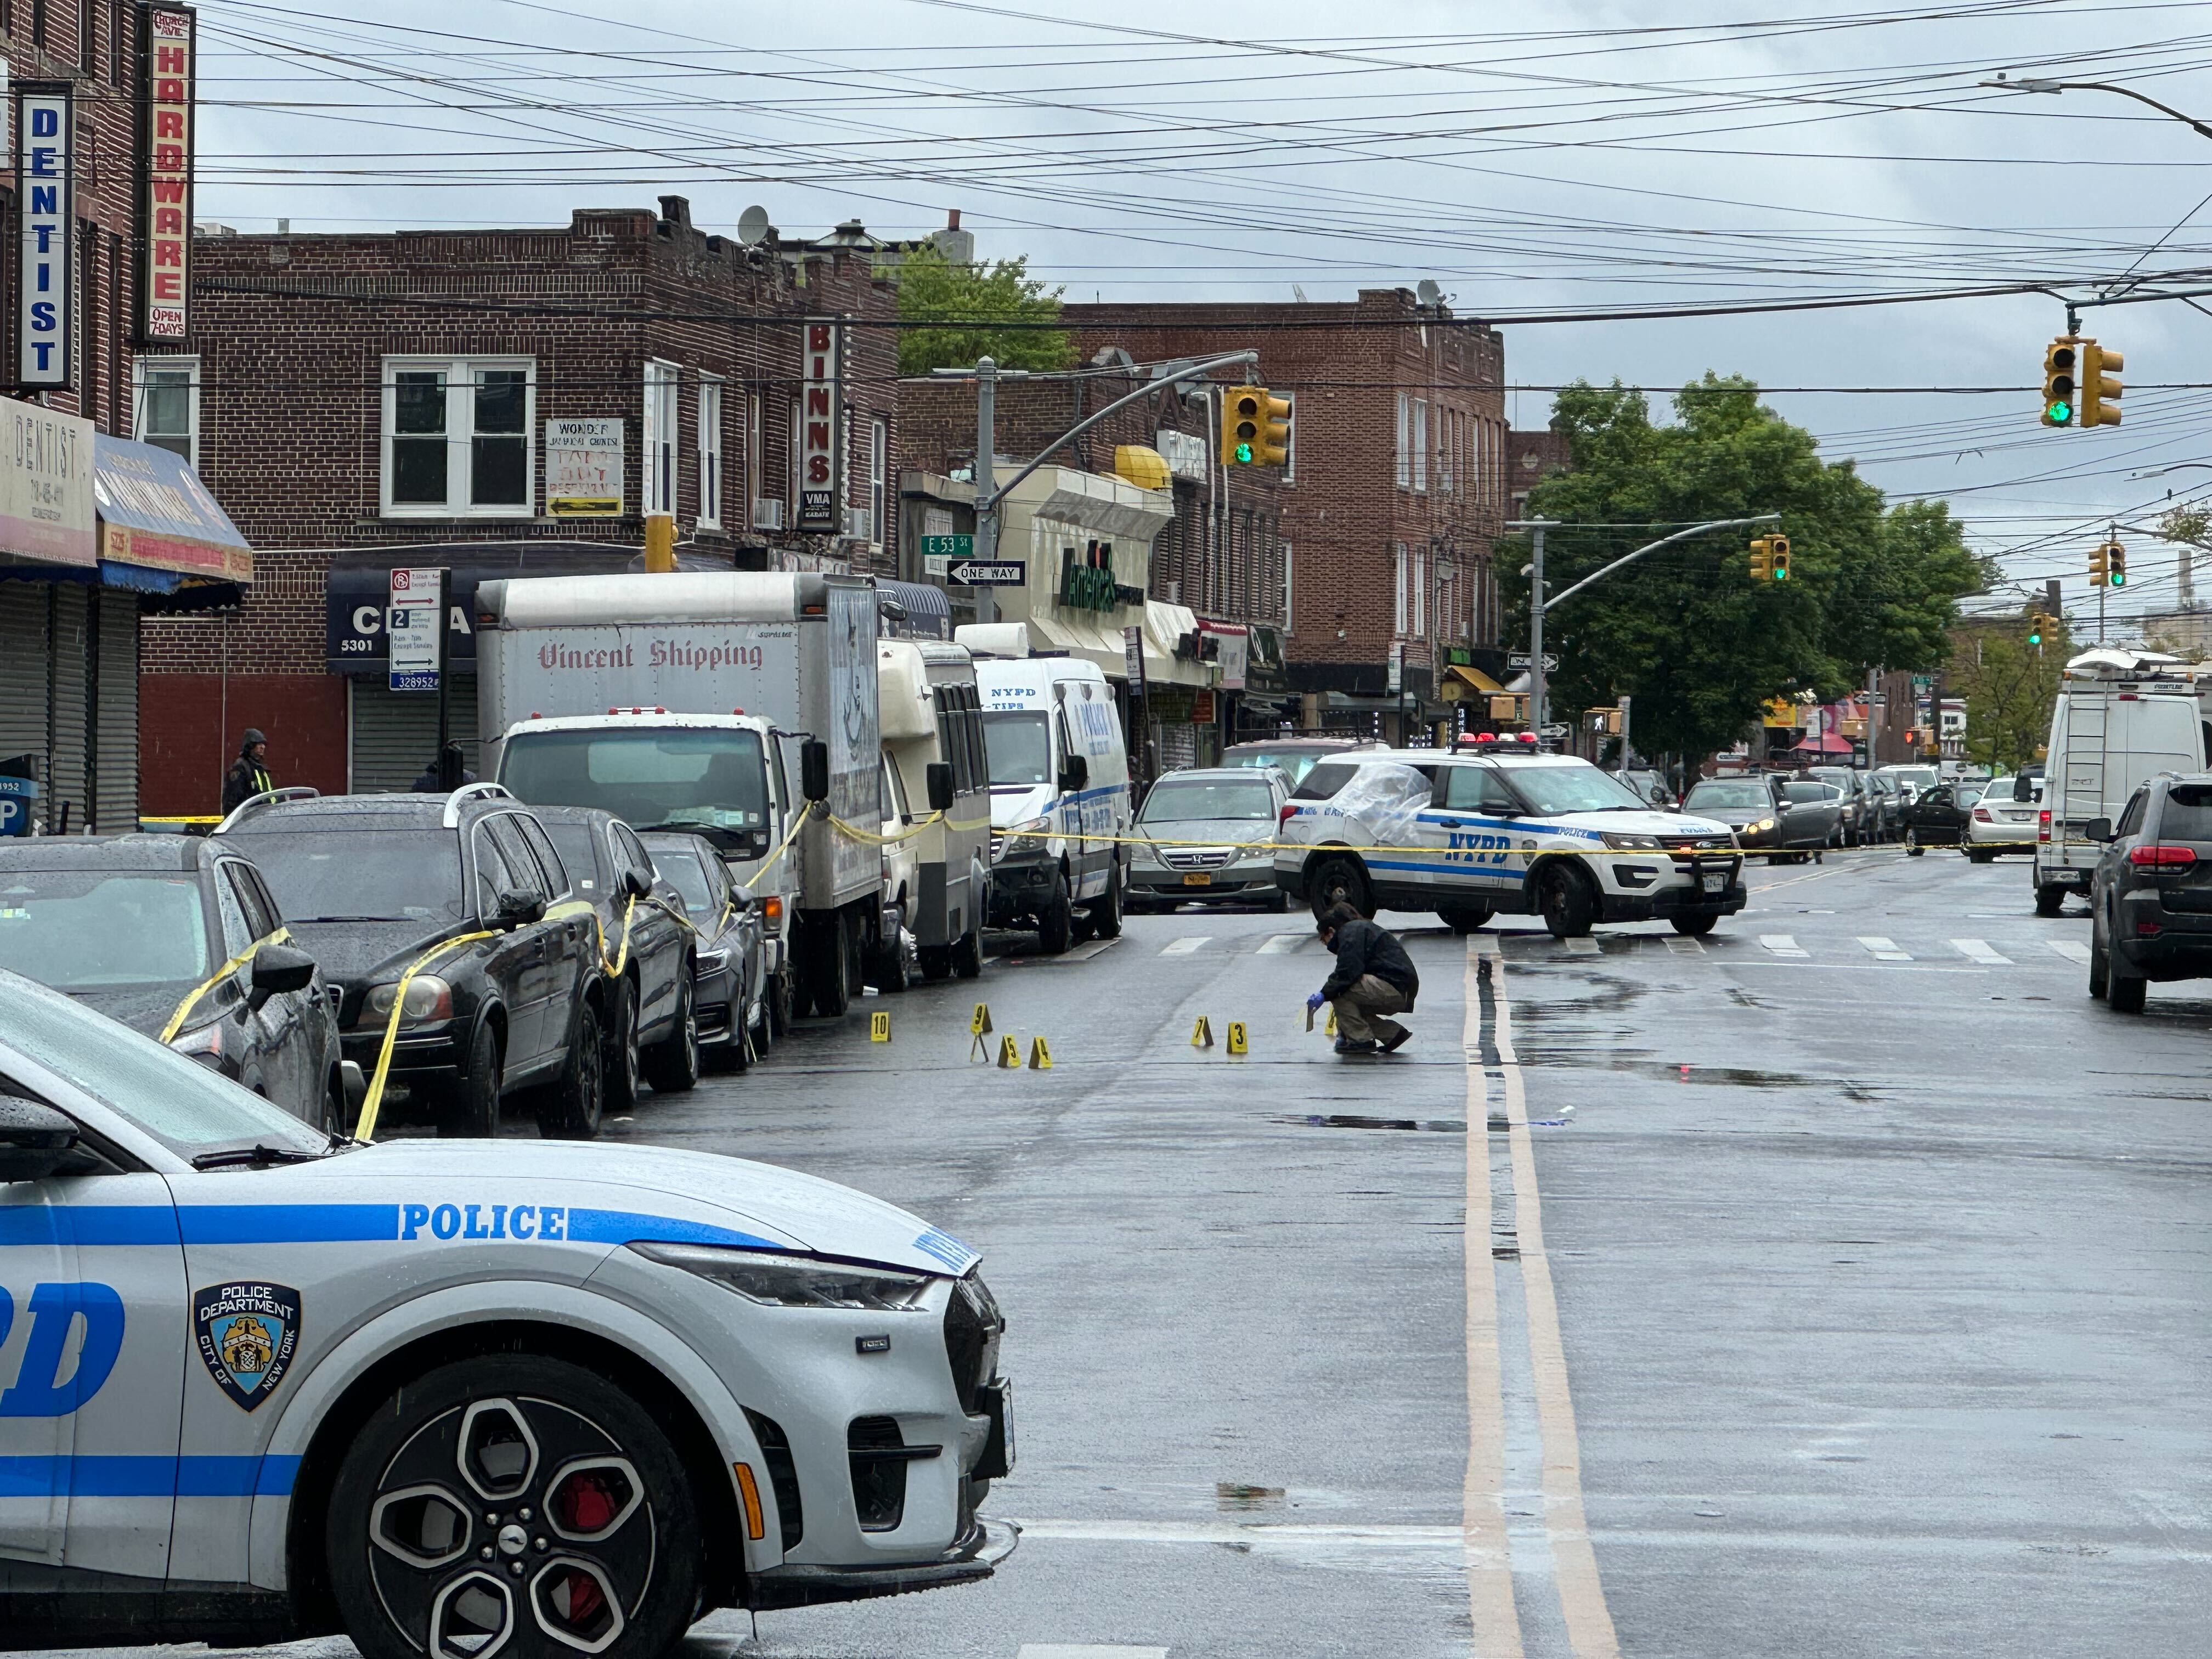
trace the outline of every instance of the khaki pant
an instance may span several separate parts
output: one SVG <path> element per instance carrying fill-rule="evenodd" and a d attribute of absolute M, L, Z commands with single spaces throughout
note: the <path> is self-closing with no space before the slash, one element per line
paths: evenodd
<path fill-rule="evenodd" d="M 1405 1030 L 1403 1025 L 1386 1017 L 1403 1010 L 1406 1005 L 1402 993 L 1389 982 L 1372 974 L 1364 975 L 1346 992 L 1332 1000 L 1340 1037 L 1353 1042 L 1387 1041 Z"/>

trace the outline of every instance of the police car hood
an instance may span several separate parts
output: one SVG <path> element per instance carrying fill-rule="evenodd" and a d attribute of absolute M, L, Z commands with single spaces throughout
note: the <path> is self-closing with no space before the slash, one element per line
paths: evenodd
<path fill-rule="evenodd" d="M 1730 824 L 1699 816 L 1651 811 L 1607 811 L 1544 816 L 1540 822 L 1570 830 L 1635 835 L 1647 835 L 1670 840 L 1729 835 Z"/>
<path fill-rule="evenodd" d="M 422 1139 L 382 1143 L 301 1168 L 337 1176 L 380 1177 L 431 1200 L 472 1187 L 530 1188 L 535 1202 L 568 1205 L 572 1237 L 618 1243 L 651 1240 L 788 1249 L 936 1274 L 964 1273 L 979 1254 L 903 1209 L 838 1183 L 767 1164 L 714 1154 L 657 1147 Z"/>
<path fill-rule="evenodd" d="M 1048 814 L 1054 800 L 1054 792 L 1045 785 L 1009 789 L 995 786 L 992 791 L 991 812 L 993 830 L 1004 831 L 1013 826 Z"/>

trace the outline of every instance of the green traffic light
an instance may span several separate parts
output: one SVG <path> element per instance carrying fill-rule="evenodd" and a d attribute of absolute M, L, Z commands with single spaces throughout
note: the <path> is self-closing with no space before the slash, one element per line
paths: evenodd
<path fill-rule="evenodd" d="M 2042 637 L 2039 629 L 2030 633 L 2027 637 L 2027 642 L 2032 646 L 2036 646 L 2039 647 L 2042 642 Z"/>
<path fill-rule="evenodd" d="M 1232 452 L 1232 459 L 1240 464 L 1251 464 L 1254 459 L 1254 448 L 1249 443 L 1237 443 Z"/>
<path fill-rule="evenodd" d="M 2054 400 L 2048 406 L 2045 417 L 2055 424 L 2063 425 L 2069 423 L 2072 418 L 2073 410 L 2071 404 L 2063 400 Z"/>
<path fill-rule="evenodd" d="M 2109 585 L 2114 587 L 2124 586 L 2126 580 L 2124 568 L 2115 568 L 2111 571 L 2108 578 Z"/>

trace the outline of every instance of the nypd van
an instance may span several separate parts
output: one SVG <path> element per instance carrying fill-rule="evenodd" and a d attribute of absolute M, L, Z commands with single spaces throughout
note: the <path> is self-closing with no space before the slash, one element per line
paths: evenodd
<path fill-rule="evenodd" d="M 1087 938 L 1115 938 L 1121 930 L 1128 848 L 1122 843 L 1132 821 L 1126 747 L 1113 690 L 1098 665 L 1082 658 L 1041 657 L 977 661 L 975 675 L 982 708 L 991 783 L 993 881 L 988 920 L 1000 927 L 1026 921 L 1037 927 L 1043 953 L 1058 954 Z"/>
<path fill-rule="evenodd" d="M 368 1659 L 566 1653 L 657 1659 L 709 1608 L 784 1607 L 915 1590 L 988 1577 L 1014 1538 L 976 1506 L 1013 1455 L 999 1310 L 966 1244 L 898 1208 L 821 1179 L 733 1158 L 653 1147 L 416 1139 L 360 1146 L 327 1133 L 63 995 L 0 971 L 0 1649 L 196 1641 L 222 1645 L 343 1632 Z"/>
<path fill-rule="evenodd" d="M 1498 914 L 1540 915 L 1555 938 L 1583 936 L 1594 924 L 1665 919 L 1681 934 L 1702 935 L 1746 903 L 1741 854 L 1727 824 L 1655 809 L 1610 775 L 1579 758 L 1532 753 L 1515 744 L 1459 751 L 1374 750 L 1321 762 L 1310 771 L 1285 809 L 1274 869 L 1278 885 L 1321 914 L 1341 901 L 1370 915 L 1378 908 L 1435 912 L 1458 932 L 1472 932 Z"/>

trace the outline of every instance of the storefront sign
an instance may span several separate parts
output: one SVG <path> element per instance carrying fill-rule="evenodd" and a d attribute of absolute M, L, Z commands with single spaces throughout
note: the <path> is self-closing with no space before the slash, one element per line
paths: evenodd
<path fill-rule="evenodd" d="M 93 568 L 99 562 L 94 529 L 94 429 L 92 422 L 25 402 L 6 401 L 0 420 L 0 553 L 39 562 Z"/>
<path fill-rule="evenodd" d="M 143 13 L 149 40 L 143 70 L 141 155 L 139 336 L 143 341 L 181 341 L 188 337 L 196 58 L 196 12 L 185 7 L 150 6 Z"/>
<path fill-rule="evenodd" d="M 73 102 L 66 86 L 26 86 L 18 91 L 15 110 L 19 237 L 18 386 L 48 390 L 71 386 L 75 280 L 73 220 Z M 88 480 L 90 457 L 88 445 L 83 462 Z"/>
<path fill-rule="evenodd" d="M 1144 604 L 1143 589 L 1118 583 L 1113 567 L 1113 544 L 1092 539 L 1080 554 L 1073 547 L 1063 548 L 1061 577 L 1057 601 L 1062 607 L 1101 611 Z"/>
<path fill-rule="evenodd" d="M 556 518 L 611 518 L 622 516 L 624 504 L 623 422 L 620 418 L 549 419 L 544 423 L 547 513 Z"/>
<path fill-rule="evenodd" d="M 840 464 L 841 407 L 840 327 L 827 319 L 810 319 L 804 324 L 801 399 L 802 411 L 799 451 L 800 485 L 796 528 L 805 533 L 838 534 L 843 528 L 839 506 L 842 471 Z"/>
<path fill-rule="evenodd" d="M 182 457 L 152 445 L 97 434 L 94 441 L 94 491 L 100 526 L 100 556 L 106 561 L 233 581 L 251 581 L 253 573 L 251 547 Z"/>
<path fill-rule="evenodd" d="M 1207 445 L 1204 437 L 1168 428 L 1157 429 L 1155 449 L 1167 460 L 1172 476 L 1203 484 L 1208 477 Z"/>
<path fill-rule="evenodd" d="M 434 691 L 439 689 L 442 664 L 445 571 L 440 568 L 394 568 L 390 574 L 388 621 L 388 685 L 393 691 Z"/>
<path fill-rule="evenodd" d="M 1219 670 L 1219 685 L 1223 690 L 1243 690 L 1246 685 L 1249 653 L 1249 631 L 1244 625 L 1226 625 L 1200 619 L 1197 624 L 1200 633 L 1212 640 L 1213 646 L 1212 658 Z"/>

